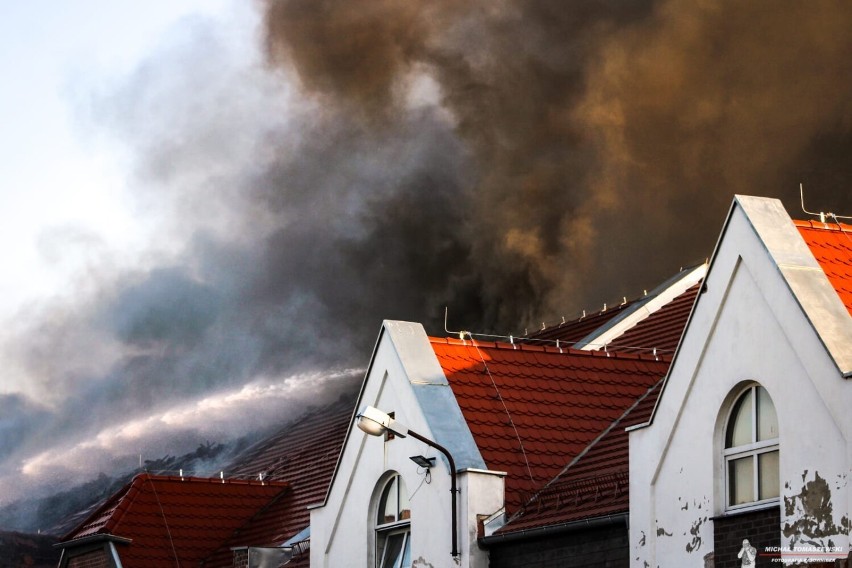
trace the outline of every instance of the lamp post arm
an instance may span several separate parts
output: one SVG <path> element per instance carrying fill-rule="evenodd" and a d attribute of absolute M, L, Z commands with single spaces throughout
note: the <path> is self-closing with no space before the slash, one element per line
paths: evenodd
<path fill-rule="evenodd" d="M 413 431 L 408 430 L 408 434 L 412 437 L 438 450 L 448 459 L 451 479 L 451 494 L 452 500 L 451 504 L 452 510 L 452 556 L 455 557 L 459 556 L 457 536 L 458 531 L 457 510 L 457 476 L 455 463 L 453 458 L 447 449 L 435 442 Z"/>

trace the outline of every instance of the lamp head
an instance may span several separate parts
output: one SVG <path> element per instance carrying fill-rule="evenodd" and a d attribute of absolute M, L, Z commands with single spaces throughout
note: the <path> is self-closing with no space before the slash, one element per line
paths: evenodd
<path fill-rule="evenodd" d="M 427 469 L 427 470 L 435 466 L 436 461 L 436 457 L 426 457 L 422 455 L 412 456 L 409 458 L 416 464 L 420 467 Z"/>
<path fill-rule="evenodd" d="M 386 413 L 371 406 L 364 406 L 356 416 L 359 429 L 368 434 L 374 436 L 380 436 L 389 431 L 400 437 L 405 437 L 408 431 L 407 429 L 398 423 Z"/>

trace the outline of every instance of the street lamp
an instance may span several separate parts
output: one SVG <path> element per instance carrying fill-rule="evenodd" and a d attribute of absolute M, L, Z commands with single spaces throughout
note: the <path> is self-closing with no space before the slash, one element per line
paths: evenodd
<path fill-rule="evenodd" d="M 405 427 L 391 417 L 386 413 L 371 406 L 364 406 L 356 416 L 358 427 L 364 432 L 373 436 L 381 436 L 387 431 L 402 438 L 410 436 L 436 449 L 445 455 L 449 463 L 451 482 L 452 534 L 452 556 L 456 558 L 459 554 L 457 540 L 457 498 L 456 469 L 454 460 L 448 450 L 435 442 Z"/>

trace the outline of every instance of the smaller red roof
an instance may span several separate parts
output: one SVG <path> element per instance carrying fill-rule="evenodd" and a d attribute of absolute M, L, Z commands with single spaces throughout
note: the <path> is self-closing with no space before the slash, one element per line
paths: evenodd
<path fill-rule="evenodd" d="M 817 261 L 823 270 L 848 311 L 852 316 L 852 225 L 837 223 L 824 223 L 812 221 L 798 221 L 794 223 Z"/>
<path fill-rule="evenodd" d="M 288 483 L 186 477 L 156 476 L 144 473 L 138 475 L 126 486 L 107 501 L 76 529 L 62 539 L 64 548 L 72 547 L 75 540 L 102 535 L 128 539 L 132 542 L 117 547 L 124 568 L 152 568 L 196 565 L 211 553 L 238 528 L 269 504 L 286 493 L 289 487 Z"/>

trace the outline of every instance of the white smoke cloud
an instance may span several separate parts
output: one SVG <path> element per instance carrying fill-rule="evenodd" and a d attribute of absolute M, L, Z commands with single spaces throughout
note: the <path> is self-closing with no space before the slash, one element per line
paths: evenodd
<path fill-rule="evenodd" d="M 143 461 L 193 449 L 202 435 L 220 440 L 234 439 L 253 431 L 267 429 L 272 425 L 280 425 L 296 418 L 309 407 L 329 402 L 337 391 L 351 388 L 364 371 L 349 368 L 329 371 L 305 372 L 277 379 L 260 377 L 245 385 L 167 407 L 144 417 L 115 422 L 92 435 L 72 442 L 66 440 L 43 448 L 40 452 L 24 458 L 17 468 L 0 475 L 1 504 L 5 503 L 23 487 L 56 488 L 58 479 L 82 481 L 114 468 L 119 464 L 134 464 L 141 454 Z"/>

